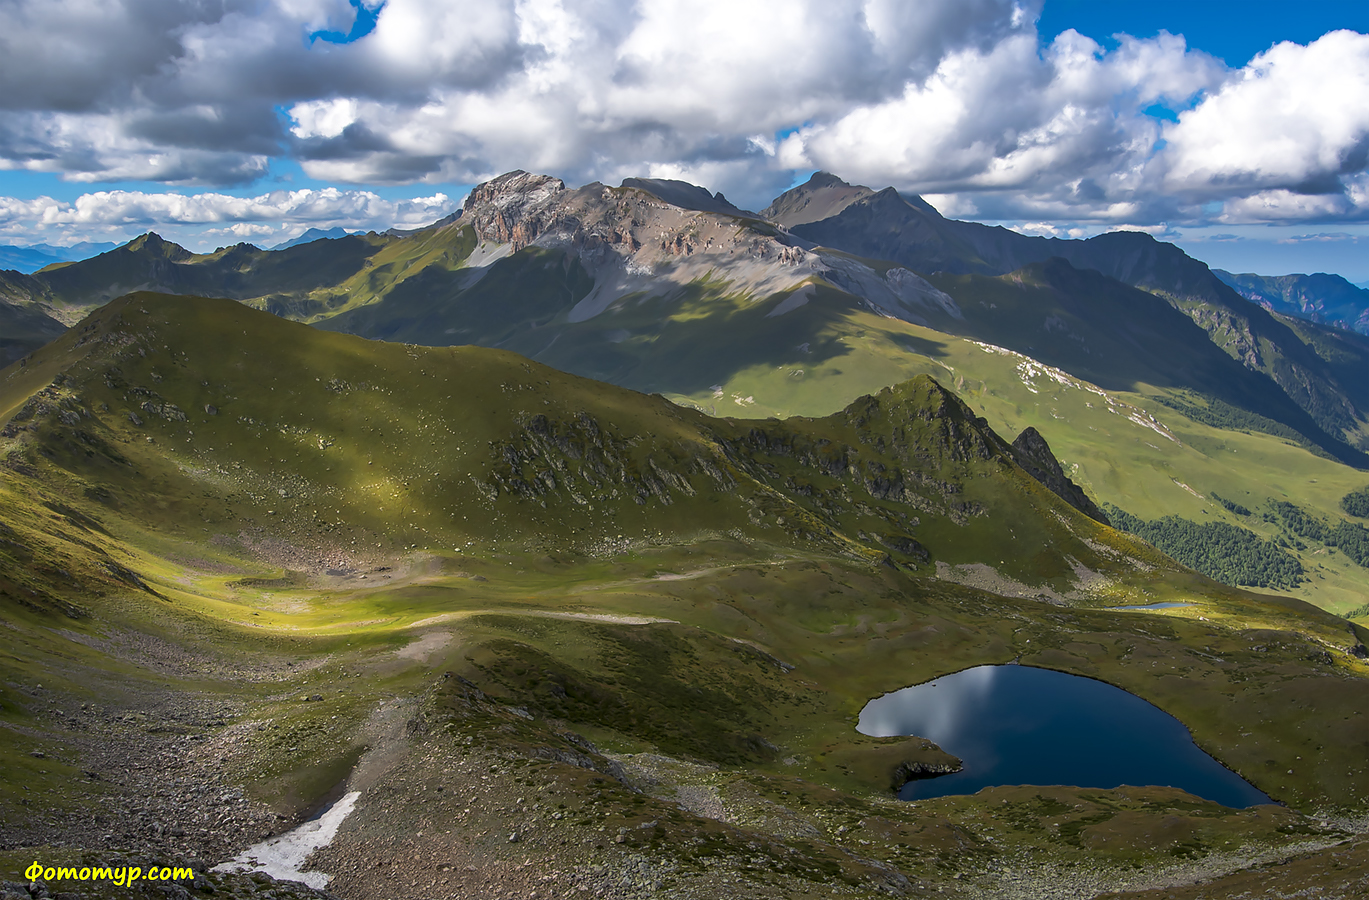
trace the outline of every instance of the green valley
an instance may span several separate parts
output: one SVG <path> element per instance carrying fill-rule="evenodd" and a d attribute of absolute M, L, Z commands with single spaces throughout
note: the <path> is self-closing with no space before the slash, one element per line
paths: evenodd
<path fill-rule="evenodd" d="M 422 886 L 430 853 L 448 860 L 451 884 L 496 866 L 506 884 L 616 891 L 626 870 L 674 896 L 699 896 L 741 884 L 750 896 L 992 893 L 1019 876 L 1027 853 L 1039 892 L 1097 890 L 1180 870 L 1213 874 L 1335 845 L 1355 834 L 1362 770 L 1365 631 L 1304 603 L 1222 587 L 1078 511 L 1022 469 L 1017 450 L 935 379 L 917 376 L 823 417 L 717 418 L 653 397 L 568 375 L 507 351 L 378 343 L 292 324 L 234 302 L 138 293 L 107 304 L 52 344 L 0 372 L 5 516 L 1 594 L 10 640 L 0 670 L 6 758 L 21 761 L 0 780 L 0 811 L 31 857 L 123 847 L 165 858 L 226 857 L 336 799 L 342 783 L 364 794 L 355 819 L 318 861 L 348 895 Z M 854 717 L 869 697 L 970 666 L 1013 661 L 1100 678 L 1140 695 L 1183 720 L 1202 747 L 1287 806 L 1232 811 L 1168 788 L 1006 788 L 908 805 L 889 798 L 910 767 L 955 761 L 928 740 L 859 736 Z M 1113 427 L 1156 433 L 1138 409 L 1035 369 L 1015 383 L 1112 410 Z M 962 340 L 943 367 L 975 355 L 1016 373 L 1022 357 Z M 1108 608 L 1168 600 L 1188 605 L 1151 614 Z M 215 875 L 220 891 L 240 891 L 244 876 Z M 1171 838 L 1145 837 L 1163 820 Z M 28 865 L 4 850 L 0 866 Z"/>

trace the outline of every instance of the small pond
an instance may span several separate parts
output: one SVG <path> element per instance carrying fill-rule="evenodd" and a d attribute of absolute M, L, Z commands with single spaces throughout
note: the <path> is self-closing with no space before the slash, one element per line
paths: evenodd
<path fill-rule="evenodd" d="M 1273 801 L 1196 746 L 1183 723 L 1131 693 L 1092 679 L 1017 664 L 976 667 L 885 695 L 869 702 L 860 714 L 857 730 L 871 736 L 920 735 L 964 760 L 962 772 L 911 781 L 899 793 L 902 800 L 975 793 L 988 786 L 1030 784 L 1114 788 L 1122 785 L 1175 787 L 1226 806 L 1242 808 Z"/>

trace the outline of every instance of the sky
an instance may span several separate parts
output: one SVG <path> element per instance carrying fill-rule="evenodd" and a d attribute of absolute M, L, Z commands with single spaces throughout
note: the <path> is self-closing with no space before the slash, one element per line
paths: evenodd
<path fill-rule="evenodd" d="M 1218 267 L 1269 274 L 1324 270 L 1369 282 L 1369 2 L 1241 0 L 248 0 L 0 0 L 0 244 L 125 240 L 152 229 L 197 251 L 245 241 L 268 247 L 313 227 L 363 230 L 424 225 L 456 209 L 473 184 L 515 168 L 557 175 L 573 186 L 640 175 L 687 179 L 754 210 L 819 169 L 861 184 L 921 195 L 948 216 L 1005 225 L 1025 233 L 1080 237 L 1126 228 L 1147 231 Z"/>

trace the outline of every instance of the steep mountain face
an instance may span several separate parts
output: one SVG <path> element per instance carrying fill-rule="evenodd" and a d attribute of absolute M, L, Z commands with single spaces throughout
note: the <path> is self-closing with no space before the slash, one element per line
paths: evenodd
<path fill-rule="evenodd" d="M 1247 302 L 1218 278 L 1205 264 L 1193 259 L 1174 246 L 1140 233 L 1116 233 L 1103 235 L 1079 243 L 1064 255 L 1077 266 L 1088 267 L 1166 298 L 1208 332 L 1213 342 L 1249 369 L 1268 375 L 1330 435 L 1362 449 L 1369 446 L 1369 430 L 1366 426 L 1366 411 L 1352 399 L 1352 390 L 1312 345 L 1303 342 L 1288 324 L 1261 307 Z"/>
<path fill-rule="evenodd" d="M 1034 427 L 1028 427 L 1021 432 L 1011 445 L 1018 462 L 1024 469 L 1046 487 L 1084 514 L 1105 524 L 1110 524 L 1107 518 L 1092 500 L 1072 481 L 1066 476 L 1045 440 Z"/>
<path fill-rule="evenodd" d="M 1251 370 L 1268 376 L 1329 435 L 1359 449 L 1369 448 L 1369 418 L 1327 359 L 1266 310 L 1253 306 L 1209 270 L 1174 246 L 1140 233 L 1109 233 L 1082 242 L 1026 236 L 1002 228 L 946 219 L 919 198 L 906 199 L 890 188 L 877 193 L 854 188 L 826 174 L 784 194 L 770 209 L 781 215 L 804 207 L 836 211 L 823 220 L 796 222 L 790 231 L 820 244 L 867 257 L 893 260 L 920 272 L 1002 275 L 1055 256 L 1164 297 L 1206 330 L 1216 345 Z M 1369 370 L 1357 373 L 1360 380 L 1369 379 Z"/>
<path fill-rule="evenodd" d="M 781 195 L 765 212 L 796 235 L 822 245 L 864 257 L 898 262 L 922 273 L 985 274 L 997 275 L 1062 254 L 1063 247 L 1076 242 L 1025 236 L 1007 229 L 946 219 L 919 197 L 904 197 L 891 187 L 877 192 L 861 186 L 849 185 L 829 173 L 816 173 L 808 182 Z"/>
<path fill-rule="evenodd" d="M 1266 276 L 1249 273 L 1235 274 L 1214 268 L 1214 274 L 1248 300 L 1269 310 L 1369 335 L 1369 290 L 1355 285 L 1338 275 L 1324 273 Z"/>
<path fill-rule="evenodd" d="M 828 219 L 841 213 L 844 209 L 857 201 L 873 196 L 875 192 L 866 187 L 848 184 L 829 173 L 816 171 L 804 186 L 783 193 L 760 213 L 761 217 L 792 230 L 797 226 Z"/>
<path fill-rule="evenodd" d="M 1327 435 L 1314 418 L 1285 394 L 1269 376 L 1242 365 L 1210 340 L 1210 333 L 1158 295 L 1126 285 L 1091 269 L 1077 268 L 1058 256 L 999 277 L 976 275 L 933 275 L 933 284 L 964 302 L 962 320 L 937 322 L 937 328 L 1004 346 L 1109 390 L 1126 391 L 1139 384 L 1175 389 L 1209 404 L 1228 406 L 1254 414 L 1248 425 L 1301 441 L 1343 461 L 1363 465 L 1364 455 Z M 1183 406 L 1193 415 L 1191 403 Z"/>

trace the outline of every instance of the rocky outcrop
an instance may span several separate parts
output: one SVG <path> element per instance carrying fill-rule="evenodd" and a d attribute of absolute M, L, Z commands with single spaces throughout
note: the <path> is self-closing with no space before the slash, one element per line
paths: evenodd
<path fill-rule="evenodd" d="M 463 220 L 472 223 L 481 238 L 498 243 L 512 243 L 515 249 L 522 249 L 537 239 L 555 221 L 560 210 L 551 200 L 567 190 L 564 182 L 551 176 L 531 174 L 519 169 L 479 185 L 470 193 L 463 207 Z"/>
<path fill-rule="evenodd" d="M 892 776 L 892 788 L 896 792 L 911 781 L 937 777 L 962 771 L 964 767 L 961 761 L 957 760 L 953 762 L 918 761 L 900 763 L 895 769 Z"/>
<path fill-rule="evenodd" d="M 1021 432 L 1012 444 L 1014 456 L 1019 465 L 1038 481 L 1066 502 L 1084 514 L 1104 524 L 1111 524 L 1106 516 L 1078 485 L 1066 476 L 1046 441 L 1034 428 L 1029 426 Z"/>
<path fill-rule="evenodd" d="M 460 224 L 472 226 L 478 240 L 517 252 L 532 247 L 571 254 L 595 282 L 593 289 L 568 316 L 575 323 L 601 314 L 625 295 L 667 295 L 695 281 L 723 274 L 736 292 L 760 298 L 791 290 L 831 269 L 826 260 L 805 243 L 738 209 L 721 197 L 684 183 L 657 179 L 628 179 L 618 189 L 597 183 L 569 190 L 559 179 L 517 170 L 475 187 L 464 206 Z"/>

